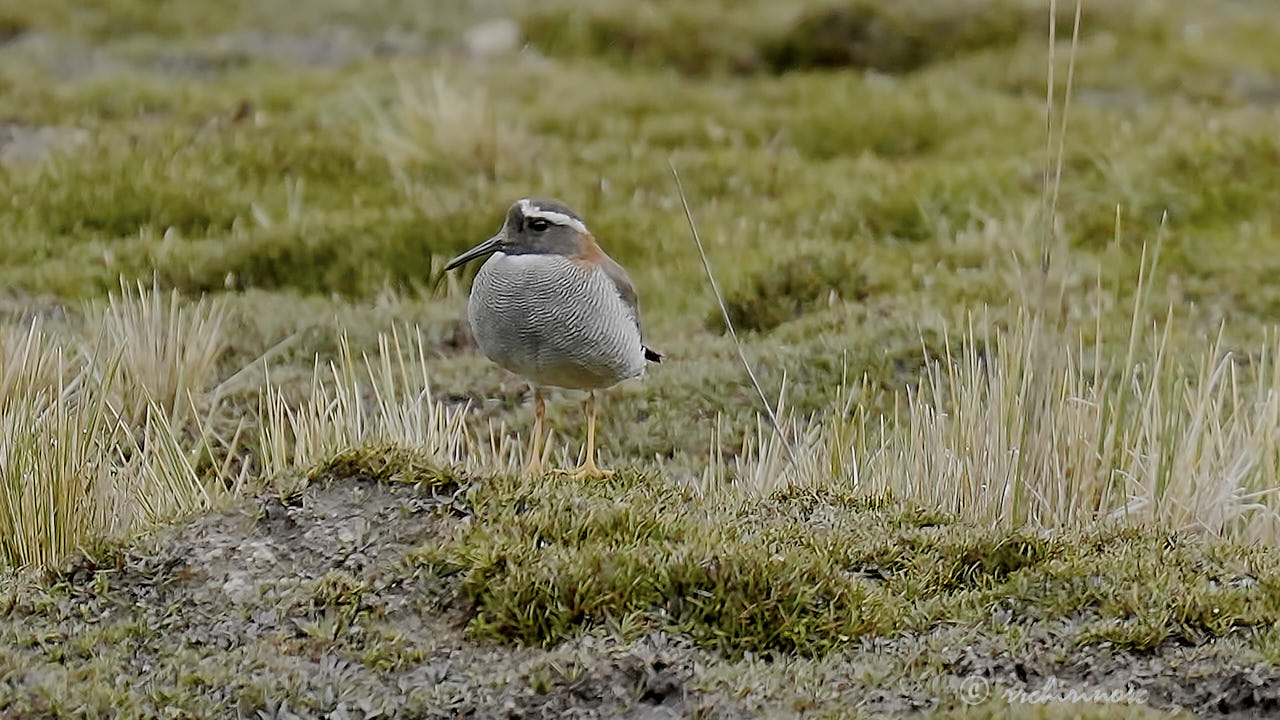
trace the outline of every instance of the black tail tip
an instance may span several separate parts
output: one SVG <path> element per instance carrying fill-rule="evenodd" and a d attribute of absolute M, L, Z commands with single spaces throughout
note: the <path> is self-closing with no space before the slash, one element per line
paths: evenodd
<path fill-rule="evenodd" d="M 643 347 L 644 356 L 646 360 L 658 363 L 662 361 L 663 355 L 647 347 Z"/>

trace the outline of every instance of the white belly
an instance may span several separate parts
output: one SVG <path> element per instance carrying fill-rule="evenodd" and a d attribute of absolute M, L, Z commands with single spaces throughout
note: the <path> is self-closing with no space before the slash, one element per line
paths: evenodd
<path fill-rule="evenodd" d="M 578 389 L 603 388 L 643 374 L 645 363 L 639 329 L 628 307 L 609 278 L 599 268 L 584 268 L 565 256 L 533 254 L 511 256 L 496 252 L 485 262 L 474 281 L 468 305 L 468 314 L 473 333 L 483 352 L 497 364 L 538 384 Z"/>

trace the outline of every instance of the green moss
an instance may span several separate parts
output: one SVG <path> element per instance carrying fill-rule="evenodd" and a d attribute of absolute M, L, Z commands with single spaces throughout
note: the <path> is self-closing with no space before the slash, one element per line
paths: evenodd
<path fill-rule="evenodd" d="M 375 617 L 379 614 L 371 604 L 373 589 L 366 583 L 348 573 L 340 571 L 331 571 L 312 583 L 311 598 L 308 616 L 311 620 L 302 622 L 303 631 L 310 630 L 310 634 L 334 640 L 343 636 L 359 621 L 368 616 Z"/>
<path fill-rule="evenodd" d="M 659 13 L 639 6 L 620 4 L 600 4 L 585 12 L 579 5 L 563 4 L 528 13 L 522 19 L 522 27 L 532 43 L 550 54 L 567 57 L 601 57 L 615 62 L 674 67 L 688 74 L 702 74 L 715 71 L 743 71 L 759 67 L 760 61 L 751 26 L 741 22 L 726 24 L 723 15 L 707 13 L 707 8 L 694 5 L 671 4 Z"/>
<path fill-rule="evenodd" d="M 1011 46 L 1027 38 L 1047 37 L 1045 9 L 1037 3 L 1009 0 L 994 3 L 959 0 L 944 2 L 884 2 L 880 0 L 862 0 L 848 3 L 805 2 L 793 11 L 783 12 L 762 3 L 739 4 L 734 14 L 725 14 L 713 3 L 689 4 L 663 3 L 659 13 L 651 4 L 598 3 L 586 12 L 576 6 L 546 6 L 523 16 L 523 26 L 531 41 L 542 50 L 561 57 L 597 57 L 612 61 L 675 68 L 687 74 L 781 72 L 818 68 L 856 68 L 898 73 L 912 71 L 968 53 Z M 1128 32 L 1133 26 L 1131 13 L 1123 9 L 1088 7 L 1081 24 L 1087 34 L 1099 31 Z M 1057 18 L 1061 34 L 1069 34 L 1074 10 L 1063 5 Z"/>
<path fill-rule="evenodd" d="M 143 147 L 128 148 L 103 148 L 93 155 L 79 156 L 74 162 L 64 161 L 56 163 L 27 188 L 6 197 L 9 202 L 3 212 L 20 216 L 30 225 L 38 226 L 55 235 L 101 234 L 118 237 L 136 233 L 143 227 L 173 228 L 184 233 L 201 233 L 228 228 L 237 215 L 247 212 L 248 207 L 231 205 L 209 193 L 207 187 L 197 187 L 183 181 L 174 171 L 176 152 Z M 211 184 L 219 181 L 211 177 L 205 181 Z"/>
<path fill-rule="evenodd" d="M 414 640 L 404 635 L 389 624 L 373 623 L 359 658 L 361 663 L 370 669 L 380 673 L 387 673 L 407 670 L 421 665 L 429 659 L 429 653 L 415 644 Z"/>
<path fill-rule="evenodd" d="M 109 0 L 88 4 L 75 0 L 55 0 L 45 3 L 27 4 L 12 11 L 13 16 L 35 29 L 61 33 L 92 42 L 119 41 L 137 43 L 161 37 L 197 45 L 219 34 L 251 29 L 282 35 L 303 35 L 320 32 L 341 25 L 374 34 L 397 22 L 411 30 L 428 34 L 433 40 L 449 31 L 457 31 L 476 18 L 465 3 L 447 2 L 429 9 L 407 6 L 396 0 L 371 0 L 356 10 L 345 2 L 321 2 L 310 7 L 308 13 L 289 13 L 290 4 L 277 2 L 260 3 L 253 0 L 229 0 L 225 2 L 174 3 L 151 0 Z"/>
<path fill-rule="evenodd" d="M 1250 219 L 1261 216 L 1271 223 L 1279 217 L 1262 188 L 1265 184 L 1280 178 L 1280 148 L 1273 133 L 1255 133 L 1252 129 L 1231 129 L 1196 138 L 1191 142 L 1171 147 L 1165 157 L 1160 158 L 1153 169 L 1155 176 L 1164 180 L 1155 184 L 1156 188 L 1164 187 L 1166 193 L 1150 202 L 1146 209 L 1149 214 L 1168 210 L 1170 222 L 1178 226 L 1211 226 L 1220 224 L 1227 218 Z M 1191 177 L 1196 179 L 1196 189 L 1192 191 Z"/>
<path fill-rule="evenodd" d="M 978 528 L 947 516 L 837 492 L 783 492 L 759 503 L 728 505 L 722 499 L 698 498 L 661 480 L 632 476 L 589 488 L 569 481 L 546 482 L 536 491 L 503 483 L 473 493 L 474 520 L 447 544 L 419 549 L 416 560 L 437 572 L 460 575 L 459 596 L 472 611 L 470 630 L 481 636 L 550 646 L 607 623 L 674 630 L 727 652 L 824 654 L 866 635 L 885 636 L 926 629 L 940 622 L 986 623 L 992 606 L 1011 603 L 1021 617 L 1045 621 L 1093 613 L 1097 620 L 1080 628 L 1078 643 L 1106 640 L 1147 649 L 1173 639 L 1199 642 L 1244 627 L 1265 628 L 1280 618 L 1280 604 L 1267 589 L 1280 581 L 1278 557 L 1266 552 L 1215 549 L 1205 543 L 1156 533 L 1099 529 L 1078 533 L 1039 534 Z M 1222 577 L 1232 588 L 1205 586 L 1205 575 Z"/>
<path fill-rule="evenodd" d="M 796 319 L 821 304 L 863 299 L 869 291 L 866 278 L 858 274 L 853 258 L 812 253 L 782 260 L 777 265 L 754 276 L 747 289 L 731 295 L 725 299 L 729 317 L 735 328 L 744 331 L 767 331 L 787 321 Z M 724 330 L 723 319 L 718 309 L 708 317 L 707 326 Z"/>
<path fill-rule="evenodd" d="M 171 128 L 143 135 L 104 131 L 92 146 L 58 156 L 46 166 L 18 174 L 0 210 L 0 219 L 21 227 L 34 228 L 53 236 L 127 238 L 144 229 L 196 237 L 228 232 L 238 220 L 247 221 L 258 204 L 278 215 L 288 199 L 288 182 L 300 183 L 301 200 L 351 203 L 354 195 L 379 191 L 379 184 L 367 181 L 372 176 L 363 170 L 364 158 L 342 136 L 322 135 L 313 128 L 292 126 L 263 131 L 227 126 L 200 131 Z"/>
<path fill-rule="evenodd" d="M 1047 36 L 1047 15 L 1042 5 L 1009 0 L 998 2 L 975 2 L 971 0 L 954 0 L 947 2 L 906 2 L 888 3 L 877 0 L 862 0 L 812 10 L 765 46 L 764 55 L 774 71 L 814 68 L 851 67 L 890 72 L 906 72 L 971 52 L 1011 45 L 1025 38 Z M 1114 30 L 1123 30 L 1120 15 L 1112 11 L 1098 12 L 1091 6 L 1081 25 L 1088 33 L 1107 26 Z M 1061 32 L 1069 32 L 1073 7 L 1060 6 L 1057 21 Z"/>
<path fill-rule="evenodd" d="M 379 482 L 403 482 L 439 489 L 457 486 L 458 480 L 454 475 L 429 463 L 419 454 L 411 450 L 392 446 L 377 446 L 354 449 L 342 453 L 310 472 L 309 479 L 313 482 L 322 482 L 355 478 Z"/>

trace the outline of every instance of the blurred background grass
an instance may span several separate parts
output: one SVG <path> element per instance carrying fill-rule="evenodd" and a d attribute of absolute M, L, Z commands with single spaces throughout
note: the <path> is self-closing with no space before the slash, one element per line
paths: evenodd
<path fill-rule="evenodd" d="M 114 0 L 90 4 L 55 0 L 0 9 L 0 287 L 17 315 L 103 295 L 125 278 L 151 280 L 191 297 L 212 292 L 230 302 L 233 333 L 222 363 L 227 375 L 285 337 L 297 336 L 279 360 L 302 370 L 337 353 L 336 326 L 346 327 L 358 352 L 398 321 L 421 323 L 431 341 L 437 389 L 519 429 L 528 421 L 510 408 L 523 394 L 520 381 L 480 361 L 462 318 L 462 283 L 433 289 L 433 267 L 495 229 L 513 198 L 534 193 L 562 196 L 583 214 L 602 243 L 636 277 L 650 340 L 671 356 L 645 383 L 613 393 L 605 420 L 605 456 L 631 460 L 706 455 L 706 420 L 721 412 L 740 425 L 754 414 L 679 212 L 666 160 L 680 166 L 733 312 L 772 389 L 788 374 L 792 408 L 822 410 L 842 377 L 865 375 L 887 391 L 915 380 L 924 357 L 940 354 L 942 331 L 988 305 L 990 323 L 1005 323 L 1039 256 L 1036 212 L 1045 196 L 1045 4 L 1025 0 L 922 2 L 601 2 L 309 2 L 304 13 L 286 3 Z M 1084 8 L 1060 202 L 1062 306 L 1109 338 L 1125 338 L 1141 250 L 1168 215 L 1149 321 L 1173 304 L 1191 313 L 1184 347 L 1197 347 L 1227 317 L 1227 347 L 1249 355 L 1280 314 L 1280 255 L 1274 251 L 1280 53 L 1269 40 L 1280 20 L 1267 2 L 1133 1 Z M 1073 7 L 1060 3 L 1056 83 L 1063 90 Z M 577 408 L 556 404 L 554 423 L 575 433 Z"/>

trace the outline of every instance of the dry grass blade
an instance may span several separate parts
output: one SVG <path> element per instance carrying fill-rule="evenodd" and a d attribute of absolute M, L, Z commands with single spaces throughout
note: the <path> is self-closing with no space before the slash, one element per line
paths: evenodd
<path fill-rule="evenodd" d="M 673 162 L 669 161 L 669 166 L 673 175 L 686 219 L 723 318 L 733 341 L 738 355 L 765 410 L 767 418 L 785 450 L 788 459 L 793 469 L 799 469 L 795 452 L 780 423 L 777 414 L 771 405 L 745 353 L 745 349 L 737 334 L 702 243 L 677 170 Z"/>
<path fill-rule="evenodd" d="M 1068 69 L 1064 94 L 1061 125 L 1058 136 L 1058 144 L 1055 165 L 1055 173 L 1050 210 L 1051 223 L 1056 218 L 1059 201 L 1065 152 L 1065 145 L 1076 63 L 1078 51 L 1082 12 L 1083 0 L 1077 0 L 1075 10 L 1071 43 L 1068 64 Z"/>

